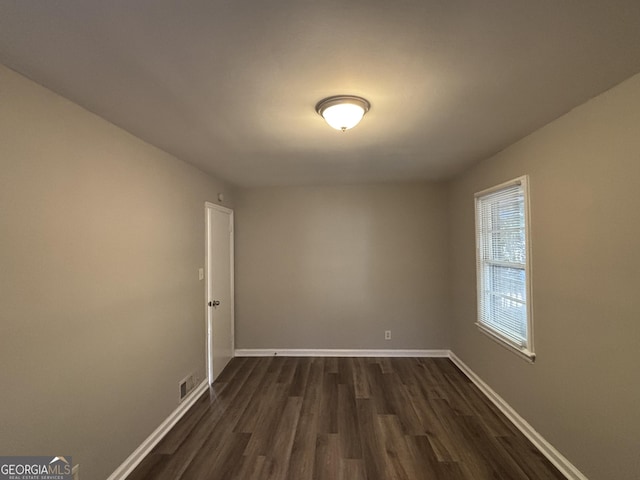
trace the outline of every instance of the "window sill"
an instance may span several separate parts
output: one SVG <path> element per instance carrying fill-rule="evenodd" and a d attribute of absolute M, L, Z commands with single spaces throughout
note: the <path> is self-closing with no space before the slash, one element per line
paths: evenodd
<path fill-rule="evenodd" d="M 536 357 L 534 353 L 525 348 L 518 346 L 484 325 L 480 323 L 476 322 L 476 325 L 481 332 L 504 348 L 530 363 L 534 363 Z"/>

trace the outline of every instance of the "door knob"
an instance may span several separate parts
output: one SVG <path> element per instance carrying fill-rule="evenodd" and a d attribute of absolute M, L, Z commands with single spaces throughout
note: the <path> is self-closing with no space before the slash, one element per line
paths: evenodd
<path fill-rule="evenodd" d="M 212 301 L 209 301 L 208 304 L 211 307 L 215 307 L 219 305 L 220 305 L 220 301 L 216 300 Z"/>

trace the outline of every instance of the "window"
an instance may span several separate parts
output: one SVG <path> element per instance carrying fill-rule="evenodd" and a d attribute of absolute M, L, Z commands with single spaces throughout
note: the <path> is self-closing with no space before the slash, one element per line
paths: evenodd
<path fill-rule="evenodd" d="M 490 189 L 475 194 L 478 319 L 477 324 L 480 330 L 533 362 L 535 356 L 533 350 L 533 329 L 531 309 L 530 278 L 528 177 L 524 176 Z"/>

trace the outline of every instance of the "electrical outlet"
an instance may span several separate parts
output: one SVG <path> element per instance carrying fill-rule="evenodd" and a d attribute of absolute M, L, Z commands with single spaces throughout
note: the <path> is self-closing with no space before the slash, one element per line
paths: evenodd
<path fill-rule="evenodd" d="M 385 340 L 391 340 L 391 332 L 390 330 L 386 330 L 384 336 Z"/>

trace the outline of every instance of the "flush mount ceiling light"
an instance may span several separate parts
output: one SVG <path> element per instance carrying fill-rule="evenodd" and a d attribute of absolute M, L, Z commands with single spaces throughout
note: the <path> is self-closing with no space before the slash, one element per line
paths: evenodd
<path fill-rule="evenodd" d="M 337 130 L 345 131 L 352 128 L 358 124 L 364 115 L 370 108 L 370 104 L 366 99 L 356 96 L 340 95 L 326 98 L 320 101 L 316 106 L 317 113 L 320 114 L 331 127 Z"/>

